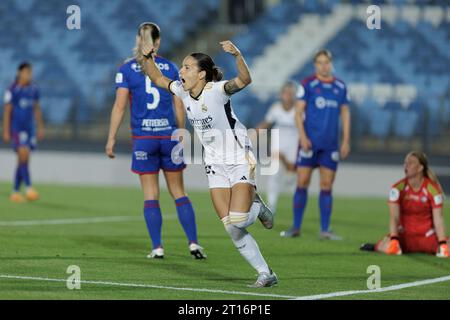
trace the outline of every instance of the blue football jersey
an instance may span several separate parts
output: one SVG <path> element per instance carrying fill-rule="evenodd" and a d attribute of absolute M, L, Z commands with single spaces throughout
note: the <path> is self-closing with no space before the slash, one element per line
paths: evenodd
<path fill-rule="evenodd" d="M 34 110 L 33 105 L 39 101 L 40 95 L 38 87 L 34 84 L 30 84 L 25 86 L 21 86 L 14 82 L 6 91 L 4 95 L 4 104 L 10 103 L 12 104 L 11 125 L 11 131 L 32 131 L 34 126 Z"/>
<path fill-rule="evenodd" d="M 143 73 L 140 66 L 135 59 L 131 59 L 120 67 L 115 80 L 116 84 L 116 88 L 125 88 L 129 89 L 131 110 L 131 128 L 133 137 L 146 137 L 151 138 L 165 136 L 170 136 L 177 127 L 173 103 L 173 97 L 167 90 L 159 88 L 152 83 L 149 77 Z M 170 61 L 161 57 L 157 56 L 155 60 L 156 64 L 160 69 L 164 76 L 173 80 L 179 80 L 179 75 L 178 68 Z"/>
<path fill-rule="evenodd" d="M 297 94 L 297 98 L 306 102 L 305 116 L 304 125 L 306 133 L 312 144 L 313 150 L 337 150 L 339 146 L 339 131 L 340 111 L 342 106 L 349 103 L 346 86 L 344 82 L 335 78 L 328 82 L 321 81 L 314 75 L 303 80 Z"/>

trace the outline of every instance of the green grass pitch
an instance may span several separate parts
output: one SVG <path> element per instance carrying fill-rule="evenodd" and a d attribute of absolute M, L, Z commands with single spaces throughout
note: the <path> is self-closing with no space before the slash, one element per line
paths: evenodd
<path fill-rule="evenodd" d="M 339 242 L 318 241 L 319 218 L 317 198 L 310 197 L 303 225 L 303 233 L 300 238 L 286 239 L 280 237 L 279 232 L 289 227 L 291 220 L 291 197 L 281 197 L 274 230 L 265 230 L 258 221 L 248 229 L 253 234 L 269 264 L 279 276 L 279 284 L 274 288 L 253 289 L 245 286 L 255 281 L 255 272 L 237 252 L 214 211 L 208 192 L 189 192 L 196 212 L 200 244 L 205 247 L 209 259 L 203 261 L 195 260 L 189 254 L 185 236 L 176 216 L 175 204 L 166 192 L 162 192 L 161 203 L 163 214 L 163 240 L 166 257 L 162 260 L 145 259 L 151 247 L 142 212 L 142 196 L 140 190 L 133 188 L 74 187 L 51 185 L 37 185 L 42 199 L 35 203 L 11 204 L 8 199 L 11 185 L 4 183 L 0 185 L 0 275 L 9 275 L 63 279 L 59 282 L 0 278 L 0 299 L 280 299 L 268 295 L 304 296 L 351 290 L 365 290 L 368 276 L 366 270 L 369 265 L 378 265 L 381 269 L 381 287 L 450 275 L 450 260 L 419 254 L 392 257 L 359 251 L 359 244 L 369 241 L 374 242 L 388 231 L 388 214 L 385 198 L 349 198 L 335 197 L 332 225 L 334 230 L 345 238 Z M 344 296 L 335 299 L 450 299 L 450 281 L 392 291 Z M 129 221 L 74 224 L 16 226 L 6 225 L 7 221 L 68 219 L 112 216 L 130 216 Z M 68 290 L 64 281 L 69 276 L 66 272 L 68 265 L 80 266 L 82 280 L 164 286 L 162 288 L 140 287 L 82 283 L 80 290 Z M 165 287 L 223 290 L 227 292 L 184 291 L 169 289 Z M 230 293 L 232 291 L 259 293 L 266 296 L 248 296 Z M 449 229 L 448 202 L 446 208 L 446 224 Z"/>

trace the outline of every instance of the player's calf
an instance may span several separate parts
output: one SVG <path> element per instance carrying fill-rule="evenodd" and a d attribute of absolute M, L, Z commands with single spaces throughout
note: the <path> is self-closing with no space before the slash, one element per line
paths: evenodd
<path fill-rule="evenodd" d="M 254 205 L 255 204 L 259 204 L 259 207 L 258 218 L 266 229 L 272 229 L 273 227 L 274 219 L 274 215 L 272 211 L 270 209 L 264 202 L 258 193 L 255 193 Z M 253 204 L 252 207 L 253 209 Z"/>

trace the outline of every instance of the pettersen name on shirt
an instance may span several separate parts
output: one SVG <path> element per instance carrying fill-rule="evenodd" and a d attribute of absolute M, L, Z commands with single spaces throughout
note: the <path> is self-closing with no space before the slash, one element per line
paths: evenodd
<path fill-rule="evenodd" d="M 162 119 L 143 119 L 142 122 L 141 130 L 144 131 L 153 131 L 153 132 L 157 131 L 161 131 L 173 129 L 169 122 L 169 120 L 165 118 L 160 118 Z"/>

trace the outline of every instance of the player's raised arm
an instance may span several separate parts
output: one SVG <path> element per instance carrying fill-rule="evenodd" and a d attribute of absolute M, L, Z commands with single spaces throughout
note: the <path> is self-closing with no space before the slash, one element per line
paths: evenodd
<path fill-rule="evenodd" d="M 225 92 L 229 95 L 231 95 L 241 90 L 250 84 L 252 80 L 249 69 L 240 51 L 232 42 L 227 40 L 220 43 L 224 51 L 229 53 L 233 55 L 236 59 L 236 63 L 238 71 L 238 76 L 230 80 L 225 83 L 224 88 Z"/>
<path fill-rule="evenodd" d="M 159 69 L 154 61 L 154 49 L 151 45 L 147 44 L 143 44 L 142 51 L 144 58 L 142 62 L 142 67 L 144 72 L 156 86 L 164 89 L 169 90 L 169 85 L 172 80 L 164 76 Z"/>

